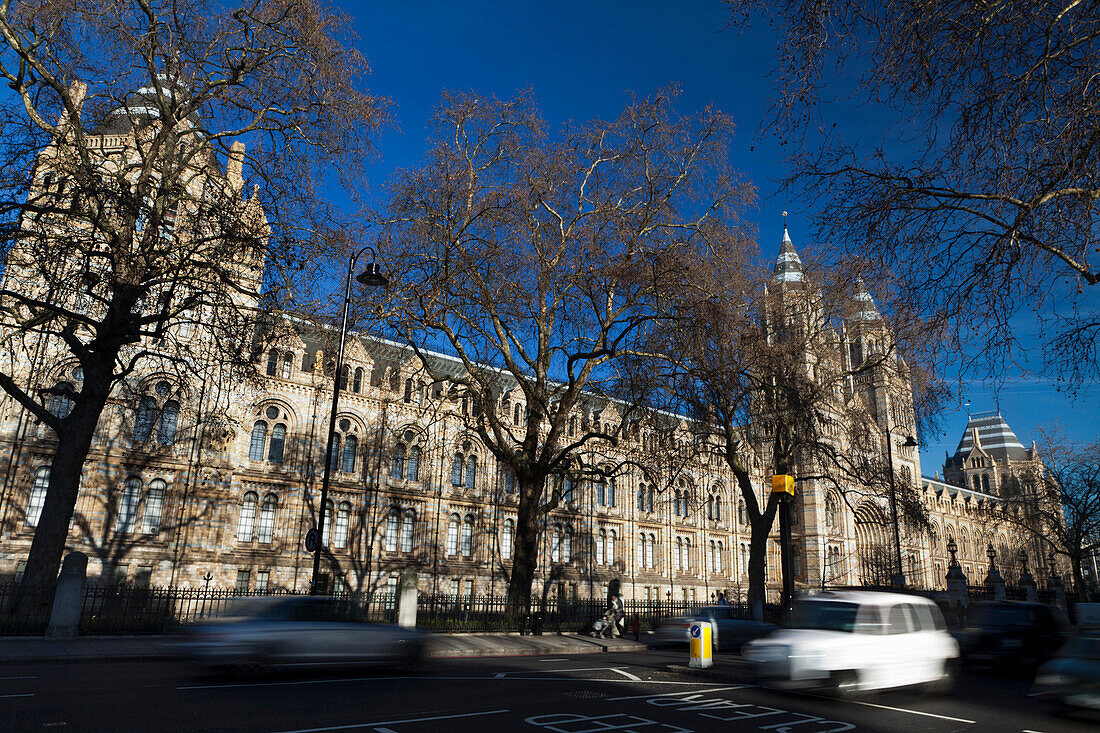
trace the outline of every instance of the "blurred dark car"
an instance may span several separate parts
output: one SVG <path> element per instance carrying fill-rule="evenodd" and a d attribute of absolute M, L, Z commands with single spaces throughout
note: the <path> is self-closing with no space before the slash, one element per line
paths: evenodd
<path fill-rule="evenodd" d="M 1057 657 L 1044 664 L 1038 669 L 1035 680 L 1035 694 L 1049 696 L 1067 706 L 1087 709 L 1100 710 L 1100 636 L 1079 636 L 1070 641 L 1059 653 Z"/>
<path fill-rule="evenodd" d="M 382 664 L 412 664 L 420 660 L 427 636 L 413 629 L 366 622 L 363 606 L 354 600 L 300 596 L 296 597 L 269 597 L 244 599 L 230 608 L 226 616 L 188 627 L 180 636 L 175 646 L 181 657 L 209 668 L 225 670 L 258 670 L 272 667 L 299 666 Z"/>
<path fill-rule="evenodd" d="M 968 626 L 957 635 L 964 663 L 979 665 L 1010 663 L 1016 667 L 1031 670 L 1054 655 L 1065 643 L 1069 636 L 1068 624 L 1059 610 L 1045 604 L 1014 601 L 992 601 L 972 604 L 967 613 Z"/>
<path fill-rule="evenodd" d="M 655 632 L 655 643 L 660 644 L 685 643 L 689 641 L 689 628 L 691 623 L 697 621 L 705 621 L 712 623 L 712 647 L 716 650 L 738 651 L 742 645 L 752 640 L 766 635 L 777 628 L 774 624 L 741 618 L 734 607 L 717 605 L 694 609 L 690 615 L 674 617 L 663 620 Z"/>

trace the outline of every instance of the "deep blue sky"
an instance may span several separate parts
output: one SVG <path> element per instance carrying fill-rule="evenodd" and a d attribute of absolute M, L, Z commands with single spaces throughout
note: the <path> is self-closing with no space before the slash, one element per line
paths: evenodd
<path fill-rule="evenodd" d="M 386 132 L 379 140 L 381 159 L 373 166 L 373 186 L 382 186 L 394 169 L 417 164 L 426 147 L 426 124 L 444 89 L 470 90 L 507 99 L 522 89 L 532 88 L 544 116 L 553 127 L 567 121 L 615 117 L 631 90 L 642 96 L 673 83 L 681 85 L 680 110 L 686 113 L 712 103 L 733 116 L 739 128 L 732 151 L 732 164 L 754 182 L 760 192 L 759 210 L 748 215 L 758 223 L 764 255 L 778 252 L 783 209 L 790 209 L 789 225 L 796 247 L 813 247 L 802 223 L 809 218 L 791 207 L 776 189 L 786 171 L 782 147 L 759 128 L 773 90 L 767 76 L 776 63 L 777 34 L 765 21 L 742 33 L 725 29 L 726 17 L 720 0 L 544 2 L 505 1 L 358 3 L 344 1 L 344 6 L 356 19 L 360 49 L 373 67 L 370 91 L 393 98 L 399 130 Z M 943 436 L 927 436 L 921 451 L 923 473 L 931 475 L 942 467 L 944 452 L 954 453 L 968 418 L 962 402 L 969 399 L 974 413 L 998 408 L 1026 446 L 1039 428 L 1060 425 L 1068 438 L 1087 441 L 1100 435 L 1100 391 L 1095 386 L 1073 398 L 1055 391 L 1048 382 L 1009 380 L 996 391 L 982 384 L 970 384 L 944 418 Z M 877 110 L 835 108 L 837 130 L 850 138 L 876 141 L 884 126 Z M 841 90 L 848 80 L 831 78 L 831 88 Z"/>

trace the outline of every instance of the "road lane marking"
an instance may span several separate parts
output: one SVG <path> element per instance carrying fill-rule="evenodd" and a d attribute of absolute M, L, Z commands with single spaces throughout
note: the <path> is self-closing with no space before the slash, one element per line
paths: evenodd
<path fill-rule="evenodd" d="M 698 691 L 691 690 L 677 692 L 637 695 L 610 698 L 606 698 L 606 701 L 617 701 L 628 700 L 680 695 L 698 694 Z M 736 690 L 752 688 L 752 685 L 733 685 L 735 686 L 714 687 L 704 690 L 706 693 L 730 690 Z M 693 683 L 699 685 L 712 684 L 714 683 Z"/>
<path fill-rule="evenodd" d="M 610 668 L 610 670 L 618 673 L 634 681 L 641 681 L 641 678 L 631 673 L 619 668 Z"/>
<path fill-rule="evenodd" d="M 0 699 L 13 698 L 28 697 L 32 697 L 36 695 L 33 693 L 24 693 L 22 694 L 10 694 L 0 695 Z"/>
<path fill-rule="evenodd" d="M 922 711 L 907 709 L 854 700 L 848 700 L 845 702 L 871 707 L 905 713 L 970 724 L 976 724 L 977 721 L 943 715 Z M 833 700 L 836 699 L 817 695 L 810 695 L 820 699 Z"/>
<path fill-rule="evenodd" d="M 320 733 L 325 731 L 348 730 L 358 728 L 378 728 L 384 726 L 452 719 L 482 716 L 511 712 L 507 709 L 500 709 L 491 711 L 426 717 L 411 719 L 370 722 L 344 725 L 282 731 L 278 733 Z"/>
<path fill-rule="evenodd" d="M 0 677 L 0 681 L 15 680 L 38 679 L 38 676 L 9 676 L 5 677 Z"/>
<path fill-rule="evenodd" d="M 544 658 L 541 658 L 537 661 L 544 662 L 565 662 L 569 660 L 565 658 L 552 658 L 548 659 Z"/>

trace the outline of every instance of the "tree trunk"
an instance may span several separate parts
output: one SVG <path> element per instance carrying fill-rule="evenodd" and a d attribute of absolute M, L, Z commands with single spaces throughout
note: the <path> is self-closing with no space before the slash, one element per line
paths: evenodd
<path fill-rule="evenodd" d="M 519 502 L 513 546 L 513 556 L 512 569 L 509 581 L 507 603 L 508 621 L 517 624 L 524 614 L 528 613 L 534 576 L 537 567 L 540 524 L 540 508 L 544 479 L 519 479 Z"/>
<path fill-rule="evenodd" d="M 753 619 L 761 622 L 764 618 L 764 606 L 766 599 L 766 580 L 765 576 L 767 540 L 770 532 L 770 516 L 766 514 L 752 520 L 750 541 L 748 600 Z"/>
<path fill-rule="evenodd" d="M 83 467 L 109 392 L 114 353 L 99 361 L 99 369 L 92 365 L 86 367 L 84 387 L 70 413 L 64 420 L 58 435 L 58 443 L 50 465 L 49 484 L 28 557 L 23 582 L 28 588 L 39 588 L 43 590 L 42 603 L 51 604 L 53 591 L 66 543 L 70 523 L 78 496 Z"/>

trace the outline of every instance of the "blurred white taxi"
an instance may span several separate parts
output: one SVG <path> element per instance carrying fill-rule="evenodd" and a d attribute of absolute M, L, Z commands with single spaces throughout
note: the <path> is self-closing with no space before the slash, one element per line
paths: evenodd
<path fill-rule="evenodd" d="M 175 645 L 181 657 L 210 668 L 248 670 L 289 666 L 351 665 L 378 663 L 415 663 L 422 655 L 426 637 L 422 632 L 389 625 L 365 622 L 362 606 L 352 600 L 305 596 L 247 598 L 234 605 L 226 616 L 188 627 Z"/>
<path fill-rule="evenodd" d="M 936 691 L 943 691 L 950 687 L 958 661 L 959 647 L 947 631 L 942 614 L 934 603 L 924 598 L 902 594 L 854 591 L 850 592 L 828 592 L 798 600 L 795 605 L 792 625 L 745 645 L 741 655 L 754 664 L 760 678 L 783 687 L 830 687 L 843 696 L 864 691 L 923 684 Z"/>

